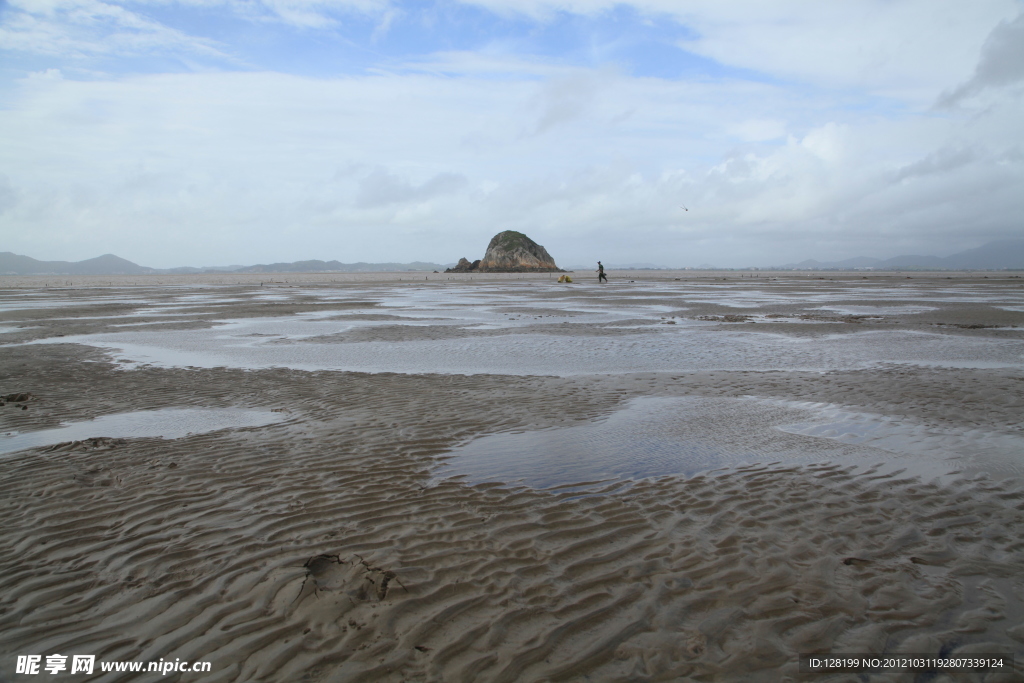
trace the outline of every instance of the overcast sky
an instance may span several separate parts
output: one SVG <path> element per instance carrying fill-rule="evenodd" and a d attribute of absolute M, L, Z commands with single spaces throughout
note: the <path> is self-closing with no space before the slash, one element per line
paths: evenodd
<path fill-rule="evenodd" d="M 604 262 L 737 267 L 908 253 L 944 256 L 991 240 L 1024 236 L 1024 4 L 1014 0 L 642 0 L 618 3 L 601 0 L 0 0 L 0 249 L 47 260 L 80 260 L 109 252 L 152 267 L 248 264 L 316 258 L 374 262 L 479 258 L 494 233 L 515 228 L 544 245 L 561 265 Z"/>

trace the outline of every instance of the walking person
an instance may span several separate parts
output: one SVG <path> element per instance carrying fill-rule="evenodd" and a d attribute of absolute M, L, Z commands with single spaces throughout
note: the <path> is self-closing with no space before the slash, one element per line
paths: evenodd
<path fill-rule="evenodd" d="M 605 275 L 605 271 L 604 267 L 600 261 L 598 261 L 598 270 L 596 271 L 599 275 L 599 283 L 603 282 L 607 282 L 607 276 Z"/>

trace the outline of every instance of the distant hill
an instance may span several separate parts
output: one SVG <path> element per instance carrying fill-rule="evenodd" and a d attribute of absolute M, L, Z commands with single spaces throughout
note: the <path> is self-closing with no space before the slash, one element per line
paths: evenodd
<path fill-rule="evenodd" d="M 406 271 L 427 271 L 442 270 L 446 267 L 439 264 L 423 262 L 401 263 L 370 263 L 360 262 L 349 264 L 342 263 L 337 261 L 308 260 L 289 263 L 262 264 L 240 268 L 230 272 L 251 273 L 313 272 L 383 272 Z"/>
<path fill-rule="evenodd" d="M 1010 239 L 990 242 L 982 246 L 945 257 L 910 255 L 903 255 L 884 260 L 865 257 L 858 257 L 840 261 L 822 262 L 811 260 L 779 266 L 780 269 L 808 270 L 833 269 L 870 268 L 877 270 L 916 269 L 959 270 L 983 270 L 1024 269 L 1024 239 Z"/>
<path fill-rule="evenodd" d="M 881 259 L 866 257 L 857 257 L 833 262 L 821 262 L 811 259 L 806 260 L 796 264 L 787 264 L 781 268 L 804 269 L 841 268 L 853 268 L 874 267 L 881 263 Z"/>
<path fill-rule="evenodd" d="M 94 258 L 78 262 L 56 261 L 42 261 L 9 252 L 0 252 L 0 274 L 15 275 L 41 274 L 46 275 L 56 274 L 67 275 L 115 275 L 128 274 L 133 275 L 159 272 L 154 269 L 141 266 L 111 254 L 107 254 Z"/>
<path fill-rule="evenodd" d="M 948 268 L 978 269 L 1001 269 L 1008 268 L 1019 269 L 1024 268 L 1024 239 L 1015 239 L 1013 240 L 1001 240 L 988 243 L 979 247 L 961 252 L 945 259 Z"/>
<path fill-rule="evenodd" d="M 216 273 L 350 272 L 444 271 L 445 265 L 425 262 L 401 263 L 360 263 L 347 264 L 336 261 L 307 260 L 290 263 L 263 264 L 251 266 L 235 266 L 200 268 L 188 267 L 157 269 L 141 266 L 111 254 L 77 262 L 59 261 L 42 261 L 9 252 L 0 252 L 0 275 L 122 275 L 163 274 Z"/>
<path fill-rule="evenodd" d="M 604 263 L 606 269 L 611 270 L 675 270 L 672 268 L 647 262 L 641 263 Z M 577 264 L 566 268 L 567 270 L 578 271 L 596 270 L 596 261 L 593 266 Z"/>

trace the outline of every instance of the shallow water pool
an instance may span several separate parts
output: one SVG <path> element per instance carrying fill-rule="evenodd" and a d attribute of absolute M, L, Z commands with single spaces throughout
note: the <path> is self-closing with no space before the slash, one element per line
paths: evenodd
<path fill-rule="evenodd" d="M 1024 476 L 1024 436 L 974 430 L 935 429 L 909 420 L 849 411 L 835 405 L 758 398 L 646 397 L 633 399 L 609 416 L 571 427 L 493 434 L 475 440 L 447 454 L 434 472 L 437 479 L 460 476 L 472 483 L 496 481 L 538 488 L 562 487 L 598 482 L 625 481 L 666 476 L 684 476 L 743 465 L 836 463 L 851 467 L 889 471 L 903 470 L 926 479 L 956 475 L 985 474 L 999 478 Z"/>
<path fill-rule="evenodd" d="M 233 408 L 169 408 L 101 416 L 93 420 L 68 424 L 58 428 L 5 435 L 0 436 L 0 453 L 6 453 L 98 437 L 127 438 L 158 437 L 172 439 L 229 428 L 265 426 L 285 419 L 285 414 L 268 411 Z"/>

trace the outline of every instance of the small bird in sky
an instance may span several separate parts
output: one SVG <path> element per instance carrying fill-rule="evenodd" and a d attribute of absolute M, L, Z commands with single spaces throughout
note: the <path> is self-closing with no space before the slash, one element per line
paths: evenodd
<path fill-rule="evenodd" d="M 688 211 L 688 208 L 684 206 L 679 207 L 682 208 L 686 211 Z"/>

